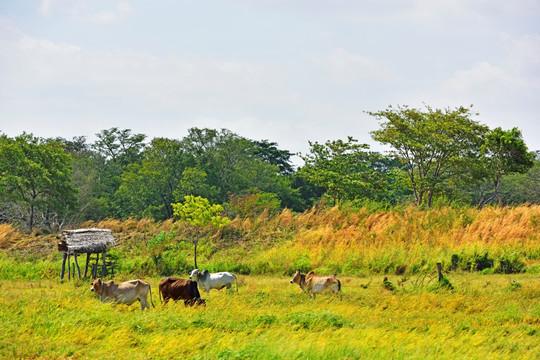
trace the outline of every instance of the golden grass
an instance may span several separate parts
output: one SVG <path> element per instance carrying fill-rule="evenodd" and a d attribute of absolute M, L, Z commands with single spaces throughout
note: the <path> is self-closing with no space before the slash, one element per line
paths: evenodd
<path fill-rule="evenodd" d="M 11 224 L 0 224 L 0 249 L 4 249 L 9 247 L 13 244 L 19 239 L 20 239 L 21 235 L 18 230 L 14 228 Z"/>

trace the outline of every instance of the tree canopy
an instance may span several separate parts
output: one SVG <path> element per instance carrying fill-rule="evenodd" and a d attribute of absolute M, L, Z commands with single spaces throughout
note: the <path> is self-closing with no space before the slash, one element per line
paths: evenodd
<path fill-rule="evenodd" d="M 299 155 L 304 163 L 296 168 L 291 161 L 293 154 L 269 140 L 251 140 L 225 129 L 191 128 L 182 139 L 156 138 L 146 141 L 146 135 L 133 133 L 130 129 L 112 128 L 100 131 L 92 144 L 83 135 L 70 139 L 41 139 L 25 133 L 13 138 L 0 134 L 0 221 L 13 223 L 28 229 L 38 227 L 52 229 L 89 220 L 100 220 L 106 218 L 150 217 L 160 220 L 175 217 L 174 203 L 185 203 L 186 196 L 206 198 L 209 203 L 222 205 L 229 216 L 249 217 L 265 211 L 273 212 L 286 208 L 301 212 L 318 203 L 340 205 L 362 206 L 371 202 L 384 206 L 412 203 L 423 206 L 452 202 L 474 206 L 494 204 L 540 203 L 537 189 L 540 182 L 537 159 L 529 152 L 519 129 L 491 129 L 473 119 L 472 107 L 437 109 L 426 106 L 420 109 L 404 106 L 390 107 L 384 110 L 368 113 L 381 122 L 379 128 L 371 133 L 374 140 L 391 147 L 391 151 L 385 154 L 374 152 L 353 137 L 323 142 L 309 142 L 309 152 Z"/>
<path fill-rule="evenodd" d="M 433 109 L 427 105 L 425 110 L 400 106 L 396 108 L 390 107 L 380 112 L 369 112 L 369 114 L 382 121 L 380 129 L 372 132 L 372 136 L 375 140 L 393 147 L 391 154 L 404 163 L 410 186 L 414 194 L 415 202 L 418 206 L 425 203 L 430 207 L 434 195 L 441 192 L 448 183 L 461 175 L 464 166 L 478 161 L 480 148 L 483 137 L 489 129 L 485 126 L 471 119 L 472 113 L 470 108 L 460 107 L 453 109 Z"/>
<path fill-rule="evenodd" d="M 0 194 L 4 211 L 13 221 L 22 223 L 31 231 L 38 222 L 40 226 L 50 228 L 63 225 L 71 209 L 72 212 L 76 201 L 76 190 L 71 181 L 72 170 L 71 165 L 71 157 L 64 149 L 61 143 L 57 141 L 40 139 L 30 134 L 25 133 L 15 138 L 10 138 L 4 135 L 0 137 Z"/>

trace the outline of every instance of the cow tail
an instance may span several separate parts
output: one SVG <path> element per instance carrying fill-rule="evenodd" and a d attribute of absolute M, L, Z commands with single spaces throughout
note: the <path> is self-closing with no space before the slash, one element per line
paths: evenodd
<path fill-rule="evenodd" d="M 232 275 L 234 276 L 236 283 L 236 288 L 238 294 L 238 282 L 237 278 L 235 274 Z"/>
<path fill-rule="evenodd" d="M 154 309 L 155 307 L 154 303 L 153 305 L 152 293 L 151 289 L 151 285 L 149 283 L 149 290 L 151 303 L 153 307 Z M 160 297 L 161 299 L 161 295 L 160 293 Z"/>
<path fill-rule="evenodd" d="M 163 304 L 162 296 L 161 291 L 161 290 L 160 288 L 158 292 L 159 294 L 159 299 L 161 304 Z"/>

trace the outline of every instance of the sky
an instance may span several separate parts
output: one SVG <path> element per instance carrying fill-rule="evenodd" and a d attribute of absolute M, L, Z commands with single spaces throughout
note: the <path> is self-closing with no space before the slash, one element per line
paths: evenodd
<path fill-rule="evenodd" d="M 1 0 L 0 5 L 0 132 L 13 137 L 25 132 L 41 137 L 63 137 L 86 136 L 91 143 L 99 131 L 116 127 L 153 137 L 183 138 L 191 127 L 229 130 L 248 139 L 276 141 L 279 148 L 306 155 L 310 141 L 322 142 L 353 137 L 379 151 L 388 150 L 373 140 L 369 133 L 380 128 L 380 122 L 367 113 L 401 105 L 418 108 L 430 107 L 443 109 L 474 105 L 475 120 L 490 127 L 519 128 L 530 150 L 540 150 L 540 0 L 325 0 L 170 0 L 166 1 L 130 0 Z"/>

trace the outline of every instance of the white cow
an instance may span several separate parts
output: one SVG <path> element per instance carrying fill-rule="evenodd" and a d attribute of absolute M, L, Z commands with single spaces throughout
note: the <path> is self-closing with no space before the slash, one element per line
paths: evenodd
<path fill-rule="evenodd" d="M 238 284 L 236 276 L 233 274 L 228 272 L 210 273 L 206 269 L 200 273 L 198 269 L 194 269 L 191 273 L 189 278 L 196 281 L 201 289 L 205 289 L 208 294 L 211 289 L 215 289 L 219 290 L 225 287 L 229 290 L 232 286 L 234 281 L 236 280 L 236 289 L 238 292 Z"/>

